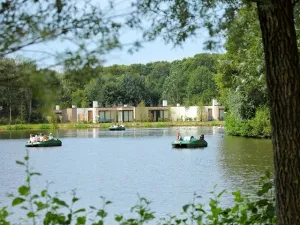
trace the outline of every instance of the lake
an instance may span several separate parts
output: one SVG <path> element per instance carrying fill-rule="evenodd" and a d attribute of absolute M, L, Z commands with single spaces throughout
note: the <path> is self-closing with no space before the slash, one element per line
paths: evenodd
<path fill-rule="evenodd" d="M 89 129 L 70 129 L 53 131 L 53 135 L 61 139 L 63 143 L 62 147 L 40 148 L 28 148 L 30 160 L 30 166 L 36 171 L 42 173 L 42 177 L 35 177 L 32 184 L 35 190 L 45 189 L 47 181 L 52 183 L 49 189 L 52 193 L 56 191 L 69 198 L 72 189 L 76 189 L 77 195 L 81 198 L 79 206 L 101 206 L 100 195 L 113 202 L 107 209 L 110 214 L 125 213 L 138 201 L 138 195 L 143 196 L 152 201 L 151 208 L 159 217 L 168 213 L 179 213 L 183 205 L 192 201 L 194 192 L 202 196 L 202 202 L 207 202 L 215 185 L 217 191 L 228 190 L 223 199 L 223 204 L 230 204 L 232 191 L 240 190 L 245 193 L 251 193 L 259 178 L 267 170 L 272 171 L 272 145 L 271 140 L 246 138 L 226 136 L 218 127 L 174 127 L 170 128 L 133 128 L 122 131 L 108 131 L 97 128 Z M 25 173 L 23 168 L 15 163 L 16 160 L 22 160 L 26 154 L 25 142 L 28 140 L 30 133 L 36 133 L 43 132 L 49 135 L 49 131 L 0 131 L 0 138 L 0 184 L 0 197 L 2 205 L 9 204 L 11 200 L 6 197 L 7 193 L 15 192 L 25 179 Z M 207 148 L 193 149 L 173 149 L 171 143 L 176 137 L 178 128 L 182 135 L 193 135 L 197 138 L 203 133 L 208 144 Z"/>

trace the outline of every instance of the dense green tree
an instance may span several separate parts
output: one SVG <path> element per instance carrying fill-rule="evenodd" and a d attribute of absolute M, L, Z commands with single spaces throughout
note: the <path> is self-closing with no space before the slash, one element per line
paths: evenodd
<path fill-rule="evenodd" d="M 127 104 L 131 105 L 136 106 L 142 101 L 145 99 L 145 89 L 146 91 L 144 78 L 142 77 L 138 74 L 126 74 L 121 77 L 121 78 L 119 86 L 121 101 L 123 104 Z"/>
<path fill-rule="evenodd" d="M 206 105 L 211 104 L 211 100 L 218 94 L 215 91 L 215 84 L 213 75 L 214 75 L 207 67 L 199 66 L 189 75 L 189 78 L 188 83 L 186 88 L 187 90 L 187 100 L 186 100 L 188 105 L 197 105 L 200 103 Z"/>
<path fill-rule="evenodd" d="M 186 94 L 186 90 L 185 88 L 188 81 L 187 77 L 185 76 L 184 75 L 184 71 L 180 62 L 176 61 L 172 63 L 171 67 L 170 76 L 168 76 L 165 80 L 163 88 L 162 97 L 163 99 L 168 100 L 168 101 L 170 105 L 174 105 L 178 103 L 183 105 Z"/>
<path fill-rule="evenodd" d="M 90 102 L 94 101 L 98 101 L 99 105 L 102 105 L 104 101 L 104 82 L 105 82 L 103 77 L 101 75 L 91 80 L 90 81 L 86 86 L 85 84 L 84 90 L 85 96 L 86 96 L 88 101 Z"/>
<path fill-rule="evenodd" d="M 250 119 L 254 117 L 256 108 L 267 104 L 267 94 L 265 76 L 262 42 L 259 26 L 257 19 L 257 13 L 254 7 L 247 7 L 240 10 L 235 21 L 232 24 L 228 30 L 227 39 L 225 46 L 227 53 L 220 59 L 219 73 L 216 77 L 219 90 L 220 100 L 231 112 L 236 118 L 245 119 Z"/>
<path fill-rule="evenodd" d="M 36 66 L 30 62 L 10 59 L 2 59 L 0 62 L 1 67 L 0 78 L 2 81 L 0 84 L 1 98 L 1 102 L 3 109 L 1 113 L 2 117 L 9 118 L 9 122 L 16 118 L 20 122 L 31 122 L 33 116 L 35 122 L 37 118 L 36 115 L 41 118 L 40 114 L 44 112 L 48 112 L 53 109 L 56 98 L 56 91 L 58 83 L 55 71 L 47 70 L 38 70 Z"/>
<path fill-rule="evenodd" d="M 170 74 L 170 67 L 171 67 L 170 63 L 166 62 L 157 62 L 153 63 L 150 63 L 145 65 L 143 71 L 144 71 L 148 72 L 143 74 L 147 75 L 145 79 L 145 83 L 148 93 L 147 92 L 148 99 L 144 99 L 146 100 L 146 105 L 148 105 L 157 106 L 162 104 L 162 97 L 163 87 L 165 80 Z"/>

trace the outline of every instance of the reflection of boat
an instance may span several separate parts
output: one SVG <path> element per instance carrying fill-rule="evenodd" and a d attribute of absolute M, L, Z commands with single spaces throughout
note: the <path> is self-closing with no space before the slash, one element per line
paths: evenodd
<path fill-rule="evenodd" d="M 192 148 L 207 147 L 207 143 L 204 139 L 202 140 L 195 138 L 192 136 L 187 136 L 182 138 L 181 138 L 178 140 L 172 142 L 172 147 L 175 148 Z"/>
<path fill-rule="evenodd" d="M 58 146 L 62 146 L 62 142 L 58 139 L 49 139 L 51 140 L 36 142 L 27 142 L 25 145 L 25 147 L 49 147 Z"/>
<path fill-rule="evenodd" d="M 110 126 L 109 129 L 111 131 L 120 131 L 125 130 L 125 127 L 122 125 L 112 125 L 114 126 Z"/>

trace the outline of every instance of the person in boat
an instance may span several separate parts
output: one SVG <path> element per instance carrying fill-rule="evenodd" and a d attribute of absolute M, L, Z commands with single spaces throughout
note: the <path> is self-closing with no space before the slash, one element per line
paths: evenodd
<path fill-rule="evenodd" d="M 177 135 L 177 141 L 182 140 L 182 136 L 180 132 L 178 132 Z"/>
<path fill-rule="evenodd" d="M 50 133 L 48 137 L 48 141 L 49 140 L 53 139 L 52 133 Z"/>
<path fill-rule="evenodd" d="M 202 140 L 200 141 L 204 140 L 204 134 L 201 134 L 199 140 Z"/>
<path fill-rule="evenodd" d="M 43 139 L 41 140 L 46 141 L 48 140 L 48 139 L 47 135 L 43 135 Z"/>
<path fill-rule="evenodd" d="M 34 134 L 30 134 L 30 138 L 29 141 L 30 143 L 34 143 L 35 141 L 35 139 L 33 135 Z"/>
<path fill-rule="evenodd" d="M 39 142 L 40 140 L 40 136 L 36 134 L 35 137 L 35 142 Z"/>

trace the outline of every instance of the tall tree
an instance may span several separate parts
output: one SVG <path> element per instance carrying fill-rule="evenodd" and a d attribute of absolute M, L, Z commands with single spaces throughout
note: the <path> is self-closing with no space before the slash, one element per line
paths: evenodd
<path fill-rule="evenodd" d="M 257 12 L 255 7 L 247 7 L 240 9 L 235 20 L 228 29 L 226 43 L 225 42 L 226 53 L 220 60 L 218 73 L 215 77 L 219 92 L 219 100 L 235 118 L 244 119 L 252 119 L 255 115 L 255 110 L 261 106 L 264 106 L 268 104 L 266 85 L 262 42 L 259 24 L 257 20 Z"/>

